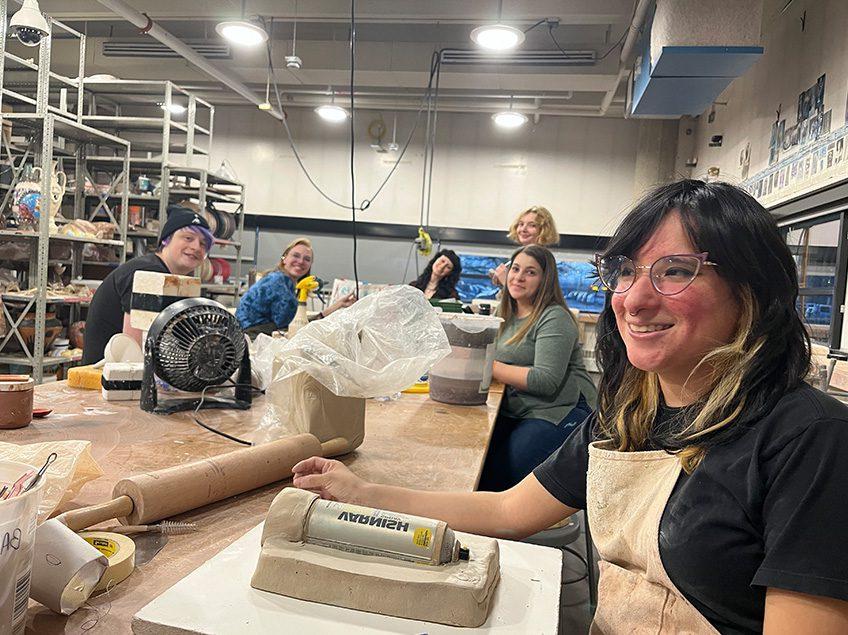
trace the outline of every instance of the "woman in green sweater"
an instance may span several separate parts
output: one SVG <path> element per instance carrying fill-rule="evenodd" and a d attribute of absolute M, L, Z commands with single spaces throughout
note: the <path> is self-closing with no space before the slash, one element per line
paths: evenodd
<path fill-rule="evenodd" d="M 499 311 L 504 321 L 497 339 L 493 378 L 505 384 L 504 398 L 495 427 L 480 482 L 480 490 L 503 491 L 517 484 L 561 445 L 569 435 L 596 407 L 597 391 L 583 363 L 577 325 L 565 302 L 559 283 L 555 259 L 549 250 L 539 245 L 527 245 L 514 253 Z"/>

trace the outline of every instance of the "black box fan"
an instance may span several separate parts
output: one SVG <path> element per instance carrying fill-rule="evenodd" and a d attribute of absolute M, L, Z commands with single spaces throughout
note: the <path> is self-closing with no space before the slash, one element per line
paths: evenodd
<path fill-rule="evenodd" d="M 236 318 L 219 303 L 206 298 L 188 298 L 174 303 L 162 310 L 151 325 L 145 342 L 144 369 L 140 401 L 140 409 L 149 412 L 168 414 L 179 411 L 201 408 L 248 409 L 251 404 L 251 372 L 249 354 L 244 335 Z M 209 387 L 223 385 L 237 370 L 238 374 L 233 398 L 224 398 L 206 395 L 195 397 L 160 400 L 156 384 L 156 376 L 179 390 L 190 392 L 202 392 Z"/>

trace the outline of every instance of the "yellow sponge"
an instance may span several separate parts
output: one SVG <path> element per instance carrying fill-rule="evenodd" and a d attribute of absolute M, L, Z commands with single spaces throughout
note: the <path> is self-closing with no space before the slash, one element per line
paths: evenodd
<path fill-rule="evenodd" d="M 93 390 L 101 390 L 101 385 L 102 369 L 87 365 L 88 366 L 71 367 L 68 372 L 68 386 L 78 388 Z"/>

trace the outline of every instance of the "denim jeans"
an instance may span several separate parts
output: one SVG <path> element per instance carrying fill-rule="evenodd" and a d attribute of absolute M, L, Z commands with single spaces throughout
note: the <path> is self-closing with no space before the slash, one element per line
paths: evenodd
<path fill-rule="evenodd" d="M 556 424 L 537 418 L 517 419 L 501 415 L 497 418 L 478 489 L 488 491 L 503 491 L 517 484 L 562 445 L 568 436 L 593 412 L 581 394 L 576 405 L 563 420 Z"/>

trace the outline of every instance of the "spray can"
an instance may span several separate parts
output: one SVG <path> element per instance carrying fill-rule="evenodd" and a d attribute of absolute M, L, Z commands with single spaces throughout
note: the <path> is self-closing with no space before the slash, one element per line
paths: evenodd
<path fill-rule="evenodd" d="M 445 522 L 421 517 L 320 499 L 316 499 L 311 506 L 306 519 L 305 542 L 316 545 L 364 555 L 385 557 L 419 564 L 438 565 L 469 559 L 468 549 L 461 546 Z"/>

